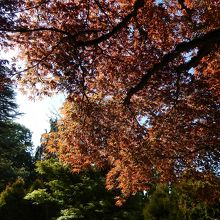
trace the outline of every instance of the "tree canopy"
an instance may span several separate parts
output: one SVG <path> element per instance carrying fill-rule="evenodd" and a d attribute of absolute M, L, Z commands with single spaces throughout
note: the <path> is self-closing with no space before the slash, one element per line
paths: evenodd
<path fill-rule="evenodd" d="M 219 173 L 219 133 L 220 117 L 219 94 L 219 57 L 220 31 L 219 27 L 220 17 L 217 0 L 184 0 L 157 1 L 151 0 L 138 0 L 134 1 L 114 0 L 77 0 L 68 1 L 54 0 L 48 1 L 42 0 L 22 1 L 16 21 L 10 26 L 0 28 L 0 31 L 10 45 L 19 45 L 22 51 L 21 56 L 26 63 L 26 70 L 17 72 L 17 77 L 24 86 L 36 95 L 49 95 L 54 91 L 63 91 L 68 94 L 68 98 L 63 108 L 63 118 L 58 122 L 59 126 L 58 132 L 49 133 L 48 149 L 52 152 L 56 151 L 60 158 L 65 162 L 71 165 L 73 170 L 77 172 L 81 169 L 94 164 L 98 167 L 107 167 L 111 170 L 107 175 L 107 188 L 120 188 L 125 197 L 140 190 L 149 189 L 149 182 L 154 182 L 158 173 L 161 181 L 173 181 L 187 168 L 191 167 L 207 174 L 209 171 Z"/>

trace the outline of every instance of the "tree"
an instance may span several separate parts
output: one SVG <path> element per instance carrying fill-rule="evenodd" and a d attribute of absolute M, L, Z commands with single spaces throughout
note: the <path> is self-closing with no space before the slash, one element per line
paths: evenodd
<path fill-rule="evenodd" d="M 50 151 L 56 150 L 62 160 L 71 165 L 74 172 L 94 164 L 98 167 L 111 167 L 107 177 L 107 187 L 110 189 L 114 187 L 121 189 L 125 196 L 149 188 L 149 182 L 154 182 L 155 173 L 159 171 L 161 181 L 174 181 L 187 167 L 193 167 L 202 171 L 209 171 L 218 172 L 219 162 L 219 127 L 220 123 L 219 92 L 219 79 L 218 75 L 220 34 L 219 25 L 218 1 L 201 0 L 189 1 L 178 0 L 164 1 L 143 0 L 129 1 L 120 0 L 110 1 L 87 0 L 73 1 L 44 1 L 35 0 L 26 2 L 22 6 L 24 10 L 19 14 L 19 22 L 11 28 L 0 28 L 1 33 L 9 33 L 11 44 L 19 43 L 23 52 L 23 58 L 27 63 L 26 70 L 18 73 L 17 77 L 34 94 L 49 94 L 55 90 L 64 91 L 69 95 L 63 109 L 64 117 L 59 123 L 59 132 L 50 133 L 51 140 L 48 144 Z"/>
<path fill-rule="evenodd" d="M 171 188 L 166 185 L 158 185 L 155 190 L 154 192 L 149 195 L 148 196 L 148 200 L 144 209 L 144 215 L 146 220 L 181 220 L 185 219 L 183 213 L 179 207 L 178 204 L 178 199 L 174 190 L 171 191 Z"/>
<path fill-rule="evenodd" d="M 10 182 L 15 181 L 18 177 L 22 177 L 26 179 L 30 178 L 34 168 L 33 161 L 31 155 L 32 144 L 31 139 L 31 134 L 29 130 L 23 126 L 19 124 L 12 122 L 4 123 L 4 127 L 0 126 L 0 152 L 1 156 L 0 163 L 0 191 Z"/>
<path fill-rule="evenodd" d="M 31 219 L 36 220 L 47 220 L 52 219 L 47 215 L 44 211 L 44 207 L 39 205 L 33 204 L 29 201 L 24 199 L 24 197 L 27 193 L 27 188 L 26 190 L 25 182 L 20 178 L 10 185 L 7 186 L 0 194 L 0 218 L 3 220 L 10 220 L 14 219 L 23 220 L 27 220 Z M 48 207 L 48 212 L 49 215 L 50 213 L 50 217 L 54 215 L 54 213 L 49 212 L 49 211 L 54 210 L 54 207 Z"/>
<path fill-rule="evenodd" d="M 173 220 L 171 219 L 178 220 L 178 219 L 185 220 L 199 220 L 218 219 L 219 213 L 219 204 L 220 200 L 219 189 L 220 184 L 219 183 L 220 179 L 214 175 L 212 175 L 213 180 L 211 185 L 209 181 L 204 179 L 200 173 L 195 171 L 191 177 L 192 172 L 189 171 L 184 173 L 181 180 L 178 183 L 166 185 L 157 185 L 154 190 L 148 193 L 147 197 L 147 201 L 144 210 L 144 215 L 146 220 Z M 212 196 L 207 195 L 208 191 Z"/>
<path fill-rule="evenodd" d="M 213 219 L 217 219 L 220 214 L 219 204 L 220 202 L 220 177 L 212 173 L 206 173 L 206 175 L 201 175 L 201 173 L 197 171 L 186 171 L 179 182 L 179 183 L 174 186 L 175 193 L 177 197 L 177 201 L 179 208 L 184 215 L 187 220 L 194 220 L 200 219 L 204 220 Z M 207 195 L 208 192 L 211 195 Z"/>
<path fill-rule="evenodd" d="M 31 137 L 31 133 L 28 129 L 12 120 L 19 115 L 17 108 L 17 105 L 15 101 L 15 95 L 12 82 L 7 73 L 10 72 L 5 63 L 1 62 L 0 71 L 0 76 L 1 80 L 0 85 L 0 144 L 0 191 L 5 188 L 8 183 L 16 180 L 19 176 L 25 178 L 30 177 L 30 174 L 33 169 L 33 163 L 31 155 L 32 145 Z"/>
<path fill-rule="evenodd" d="M 76 219 L 80 218 L 87 219 L 132 219 L 143 219 L 142 212 L 144 201 L 144 197 L 143 193 L 132 197 L 121 207 L 115 206 L 115 197 L 118 193 L 114 191 L 108 192 L 105 188 L 105 171 L 99 171 L 95 168 L 85 171 L 83 171 L 77 174 L 72 173 L 68 166 L 63 165 L 55 159 L 49 159 L 47 160 L 39 161 L 36 163 L 38 175 L 38 181 L 42 184 L 37 184 L 38 186 L 31 189 L 29 193 L 25 197 L 26 199 L 31 201 L 35 204 L 44 206 L 46 210 L 50 207 L 53 207 L 54 213 L 51 217 L 56 215 L 56 219 L 62 220 L 69 219 Z M 56 210 L 61 212 L 59 214 L 55 212 Z"/>
<path fill-rule="evenodd" d="M 17 110 L 18 107 L 16 103 L 15 102 L 15 94 L 13 88 L 12 82 L 9 76 L 11 72 L 11 71 L 8 66 L 7 68 L 8 61 L 4 60 L 0 60 L 0 104 L 0 119 L 1 123 L 3 121 L 9 120 L 14 118 L 19 114 Z"/>

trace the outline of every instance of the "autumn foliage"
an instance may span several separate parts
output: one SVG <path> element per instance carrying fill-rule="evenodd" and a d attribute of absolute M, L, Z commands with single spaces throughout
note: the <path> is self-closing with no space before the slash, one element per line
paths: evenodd
<path fill-rule="evenodd" d="M 107 184 L 107 189 L 120 188 L 125 197 L 140 190 L 149 189 L 149 183 L 159 181 L 174 181 L 188 168 L 199 170 L 203 173 L 218 173 L 220 152 L 219 145 L 220 110 L 219 97 L 219 66 L 220 24 L 219 1 L 215 0 L 176 0 L 164 1 L 142 0 L 131 1 L 119 0 L 80 0 L 58 1 L 32 0 L 21 4 L 18 19 L 14 26 L 5 27 L 0 29 L 1 33 L 7 33 L 6 37 L 11 45 L 18 44 L 21 49 L 21 57 L 26 63 L 26 69 L 17 73 L 18 78 L 25 88 L 37 95 L 49 95 L 55 91 L 61 91 L 66 93 L 68 97 L 62 109 L 63 117 L 58 123 L 58 132 L 52 132 L 46 137 L 48 150 L 57 154 L 65 162 L 71 165 L 73 170 L 77 172 L 81 169 L 94 164 L 98 167 L 108 167 Z"/>

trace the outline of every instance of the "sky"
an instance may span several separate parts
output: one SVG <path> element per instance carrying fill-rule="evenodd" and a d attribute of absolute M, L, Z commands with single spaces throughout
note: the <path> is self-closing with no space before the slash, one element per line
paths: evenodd
<path fill-rule="evenodd" d="M 33 101 L 28 98 L 28 96 L 23 95 L 21 92 L 17 91 L 16 101 L 19 106 L 19 112 L 23 113 L 23 115 L 19 117 L 16 121 L 28 128 L 32 133 L 32 141 L 34 145 L 34 149 L 35 151 L 36 147 L 40 145 L 40 140 L 41 136 L 46 130 L 49 131 L 50 125 L 49 127 L 49 122 L 50 118 L 53 118 L 59 115 L 59 110 L 62 105 L 64 101 L 64 95 L 60 94 L 59 95 L 55 95 L 52 97 L 46 97 L 41 100 Z"/>

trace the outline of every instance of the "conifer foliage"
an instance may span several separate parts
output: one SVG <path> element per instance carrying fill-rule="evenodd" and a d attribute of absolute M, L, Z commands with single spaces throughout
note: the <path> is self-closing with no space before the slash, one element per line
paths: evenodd
<path fill-rule="evenodd" d="M 9 77 L 10 72 L 11 72 L 9 68 L 7 66 L 8 62 L 5 60 L 0 60 L 0 121 L 10 120 L 10 119 L 14 118 L 19 114 L 17 110 L 18 107 L 16 103 L 15 102 L 15 94 L 13 90 L 13 87 L 12 82 Z"/>

